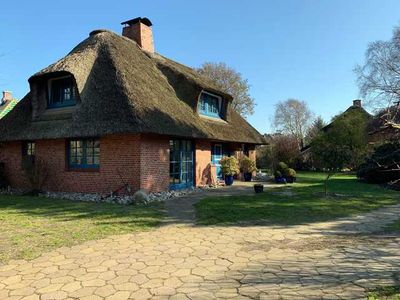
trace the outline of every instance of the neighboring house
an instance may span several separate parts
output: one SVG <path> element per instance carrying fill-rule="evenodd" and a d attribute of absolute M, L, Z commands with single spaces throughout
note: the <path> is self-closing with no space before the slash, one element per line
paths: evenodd
<path fill-rule="evenodd" d="M 12 93 L 9 91 L 3 91 L 3 95 L 1 100 L 0 101 L 0 119 L 2 118 L 13 109 L 18 102 L 17 100 L 13 98 Z"/>
<path fill-rule="evenodd" d="M 224 155 L 240 155 L 244 153 L 255 159 L 255 145 L 264 143 L 264 138 L 231 107 L 232 97 L 218 89 L 192 69 L 155 53 L 150 19 L 137 18 L 123 23 L 122 36 L 106 30 L 95 30 L 65 57 L 29 78 L 30 91 L 0 123 L 1 159 L 5 165 L 6 174 L 12 186 L 25 188 L 28 184 L 21 165 L 24 156 L 30 156 L 43 162 L 49 172 L 43 190 L 94 193 L 108 193 L 116 190 L 127 183 L 135 189 L 144 189 L 150 191 L 159 191 L 203 185 L 212 181 L 215 176 L 221 177 L 218 160 Z"/>
<path fill-rule="evenodd" d="M 321 129 L 323 133 L 324 132 L 329 133 L 330 128 L 332 128 L 338 120 L 348 119 L 351 120 L 355 119 L 360 120 L 364 120 L 358 125 L 364 127 L 368 131 L 369 124 L 373 117 L 362 107 L 362 100 L 357 99 L 353 101 L 353 105 L 350 106 L 347 110 L 333 118 L 332 122 L 327 125 Z M 311 154 L 312 142 L 308 145 L 307 145 L 301 149 L 301 153 L 304 161 L 311 161 Z M 370 141 L 366 141 L 367 144 Z"/>

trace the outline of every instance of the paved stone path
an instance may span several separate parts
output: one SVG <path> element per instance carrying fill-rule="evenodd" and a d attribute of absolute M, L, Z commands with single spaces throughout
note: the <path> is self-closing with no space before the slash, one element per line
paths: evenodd
<path fill-rule="evenodd" d="M 182 202 L 186 197 L 166 204 L 171 216 L 166 225 L 152 231 L 111 237 L 68 248 L 61 248 L 30 261 L 12 261 L 0 268 L 0 299 L 195 299 L 365 299 L 365 291 L 372 287 L 395 284 L 400 278 L 400 236 L 389 237 L 370 234 L 400 216 L 400 205 L 385 208 L 362 216 L 323 223 L 289 227 L 254 226 L 242 227 L 198 227 L 190 225 L 192 210 Z M 171 220 L 184 222 L 184 226 L 173 225 Z M 193 203 L 202 196 L 189 197 Z M 179 207 L 185 212 L 173 212 Z"/>

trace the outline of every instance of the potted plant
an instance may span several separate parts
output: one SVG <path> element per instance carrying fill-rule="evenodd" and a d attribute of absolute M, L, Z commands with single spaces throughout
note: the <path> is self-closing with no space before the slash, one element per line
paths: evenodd
<path fill-rule="evenodd" d="M 248 156 L 243 156 L 241 160 L 240 161 L 240 171 L 243 173 L 244 179 L 246 182 L 250 182 L 252 178 L 252 173 L 256 171 L 257 171 L 256 165 L 255 161 L 251 160 Z"/>
<path fill-rule="evenodd" d="M 294 183 L 296 180 L 296 171 L 294 169 L 290 168 L 288 168 L 287 170 L 286 168 L 285 175 L 286 181 L 289 183 Z"/>
<path fill-rule="evenodd" d="M 259 184 L 254 184 L 254 189 L 255 193 L 259 193 L 263 192 L 263 188 L 264 188 L 263 184 L 257 183 Z"/>
<path fill-rule="evenodd" d="M 225 185 L 229 186 L 233 184 L 233 176 L 239 173 L 239 171 L 238 160 L 234 157 L 223 157 L 220 161 L 222 173 L 224 174 Z"/>
<path fill-rule="evenodd" d="M 277 170 L 274 174 L 276 184 L 277 183 L 286 183 L 286 179 L 283 177 L 281 172 Z"/>

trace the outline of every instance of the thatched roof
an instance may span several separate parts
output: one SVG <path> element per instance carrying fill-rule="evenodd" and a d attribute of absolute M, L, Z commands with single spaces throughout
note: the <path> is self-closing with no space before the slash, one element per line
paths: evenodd
<path fill-rule="evenodd" d="M 230 106 L 231 97 L 219 91 L 208 81 L 192 69 L 156 54 L 150 54 L 140 49 L 134 41 L 111 32 L 103 30 L 97 30 L 77 46 L 65 57 L 34 75 L 29 80 L 32 89 L 5 118 L 0 121 L 0 140 L 27 140 L 99 136 L 118 133 L 148 133 L 190 138 L 203 138 L 222 141 L 233 141 L 258 144 L 264 143 L 263 137 L 237 113 Z M 41 98 L 41 89 L 45 89 L 47 79 L 55 74 L 72 73 L 79 93 L 78 104 L 73 109 L 45 110 Z M 229 102 L 225 121 L 209 119 L 199 116 L 196 110 L 197 99 L 202 90 L 218 93 Z"/>
<path fill-rule="evenodd" d="M 358 118 L 364 120 L 364 124 L 360 124 L 360 126 L 367 126 L 367 123 L 372 119 L 372 115 L 369 114 L 363 107 L 352 105 L 345 111 L 336 116 L 332 119 L 331 123 L 322 128 L 322 131 L 327 131 L 332 127 L 340 120 Z"/>

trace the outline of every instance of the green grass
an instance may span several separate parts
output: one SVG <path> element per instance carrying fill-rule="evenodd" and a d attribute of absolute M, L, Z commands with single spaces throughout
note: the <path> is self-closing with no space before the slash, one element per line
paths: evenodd
<path fill-rule="evenodd" d="M 381 287 L 376 289 L 368 294 L 368 300 L 376 300 L 385 299 L 396 300 L 400 300 L 400 286 L 389 286 L 385 287 Z"/>
<path fill-rule="evenodd" d="M 392 232 L 396 232 L 400 233 L 400 219 L 395 222 L 389 225 L 385 228 L 387 230 L 385 231 Z"/>
<path fill-rule="evenodd" d="M 294 184 L 276 188 L 267 187 L 265 192 L 257 195 L 226 197 L 215 197 L 203 199 L 196 206 L 198 225 L 227 225 L 241 223 L 263 223 L 277 225 L 293 225 L 330 220 L 340 217 L 349 216 L 353 214 L 364 213 L 388 205 L 399 203 L 400 193 L 385 189 L 379 186 L 358 182 L 354 175 L 337 175 L 329 180 L 329 192 L 341 195 L 338 197 L 324 197 L 323 181 L 326 175 L 322 173 L 303 172 L 298 174 L 298 182 Z M 289 192 L 293 195 L 284 195 Z"/>
<path fill-rule="evenodd" d="M 124 206 L 112 204 L 100 203 L 76 202 L 66 200 L 50 199 L 39 197 L 15 196 L 2 196 L 0 198 L 0 226 L 1 230 L 0 241 L 0 263 L 13 259 L 30 259 L 36 257 L 42 253 L 63 246 L 69 246 L 81 243 L 88 240 L 98 239 L 111 235 L 147 230 L 158 225 L 163 216 L 161 204 L 154 204 L 146 206 Z"/>

